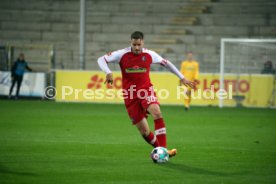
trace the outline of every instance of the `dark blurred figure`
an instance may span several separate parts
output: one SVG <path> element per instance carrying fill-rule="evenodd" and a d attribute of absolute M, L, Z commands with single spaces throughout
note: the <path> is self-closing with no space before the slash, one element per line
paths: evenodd
<path fill-rule="evenodd" d="M 16 98 L 15 96 L 16 100 L 18 98 L 21 85 L 25 71 L 26 68 L 28 71 L 32 71 L 32 69 L 30 68 L 25 60 L 23 52 L 22 54 L 21 52 L 18 58 L 15 62 L 11 70 L 12 85 L 11 85 L 9 93 L 9 98 L 11 98 L 12 93 L 15 83 L 17 83 Z"/>
<path fill-rule="evenodd" d="M 264 74 L 275 74 L 276 73 L 274 68 L 273 67 L 272 61 L 268 60 L 268 61 L 264 63 L 264 67 L 261 73 Z"/>

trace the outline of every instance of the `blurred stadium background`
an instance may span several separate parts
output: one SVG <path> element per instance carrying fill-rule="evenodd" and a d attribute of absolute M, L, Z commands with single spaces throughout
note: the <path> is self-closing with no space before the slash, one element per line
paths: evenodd
<path fill-rule="evenodd" d="M 157 2 L 153 0 L 140 1 L 130 0 L 119 0 L 115 1 L 103 0 L 100 1 L 86 0 L 86 53 L 85 57 L 86 61 L 86 70 L 99 70 L 95 60 L 104 53 L 128 46 L 129 34 L 135 30 L 140 30 L 144 32 L 146 36 L 146 47 L 154 50 L 163 56 L 171 59 L 178 67 L 183 59 L 186 51 L 193 50 L 197 59 L 200 63 L 201 72 L 206 72 L 210 73 L 219 72 L 220 38 L 276 38 L 276 31 L 275 2 L 272 0 L 219 0 L 215 1 L 209 0 L 173 0 L 169 1 L 161 0 Z M 54 45 L 55 53 L 55 68 L 62 69 L 79 69 L 79 20 L 80 2 L 75 0 L 60 0 L 56 1 L 52 0 L 3 0 L 1 3 L 1 18 L 0 37 L 2 46 L 11 45 L 33 44 Z M 42 63 L 44 59 L 40 53 L 30 53 L 26 52 L 29 60 L 36 63 L 30 63 L 40 71 L 47 72 L 48 68 Z M 263 67 L 263 62 L 261 54 L 257 59 L 259 70 Z M 1 59 L 1 70 L 6 67 Z"/>
<path fill-rule="evenodd" d="M 272 39 L 276 37 L 276 17 L 275 13 L 276 3 L 271 0 L 176 0 L 169 1 L 161 0 L 157 2 L 153 0 L 142 1 L 128 0 L 121 0 L 113 1 L 105 0 L 99 1 L 87 0 L 85 4 L 85 44 L 84 51 L 80 52 L 80 1 L 74 0 L 27 0 L 2 0 L 0 5 L 1 10 L 0 43 L 1 47 L 0 58 L 0 70 L 5 71 L 10 70 L 12 63 L 17 57 L 19 52 L 24 52 L 29 63 L 36 71 L 46 73 L 47 85 L 53 85 L 55 81 L 55 70 L 99 70 L 96 60 L 100 56 L 111 51 L 128 46 L 130 33 L 136 30 L 144 31 L 146 38 L 146 47 L 155 51 L 172 62 L 179 67 L 187 51 L 193 51 L 196 59 L 200 64 L 200 72 L 216 74 L 220 72 L 221 38 L 237 38 Z M 267 44 L 262 43 L 251 43 L 226 45 L 225 60 L 229 59 L 225 66 L 225 73 L 246 74 L 260 74 L 266 61 L 270 60 L 276 66 L 275 42 Z M 260 103 L 256 106 L 271 106 L 275 100 L 268 97 L 262 103 L 252 102 L 249 106 Z M 273 85 L 265 88 L 269 92 L 264 96 L 271 96 Z M 153 71 L 163 71 L 163 67 L 152 67 Z M 119 65 L 112 65 L 110 69 L 119 70 Z M 239 75 L 235 80 L 240 81 Z"/>

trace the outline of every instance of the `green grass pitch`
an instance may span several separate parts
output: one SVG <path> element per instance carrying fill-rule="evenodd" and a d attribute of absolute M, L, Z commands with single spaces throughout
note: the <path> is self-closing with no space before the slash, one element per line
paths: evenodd
<path fill-rule="evenodd" d="M 154 164 L 149 157 L 152 147 L 143 141 L 136 129 L 129 121 L 124 105 L 77 103 L 58 103 L 46 101 L 6 100 L 0 100 L 0 184 L 22 183 L 31 184 L 69 184 L 113 183 L 120 184 L 149 183 L 166 184 L 191 183 L 189 184 L 208 183 L 212 184 L 221 183 L 254 183 L 258 184 L 269 183 L 276 183 L 276 111 L 271 109 L 225 108 L 221 109 L 214 107 L 192 107 L 189 112 L 185 112 L 182 106 L 161 106 L 162 112 L 166 122 L 168 143 L 169 148 L 178 148 L 178 155 L 165 164 Z M 150 126 L 153 127 L 153 119 L 149 118 Z"/>

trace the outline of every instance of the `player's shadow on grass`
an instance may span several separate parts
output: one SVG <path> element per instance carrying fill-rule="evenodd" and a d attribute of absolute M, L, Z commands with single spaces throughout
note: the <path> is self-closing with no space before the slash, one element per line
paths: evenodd
<path fill-rule="evenodd" d="M 242 175 L 246 174 L 246 172 L 228 173 L 224 172 L 212 171 L 206 169 L 194 167 L 181 164 L 179 164 L 168 162 L 170 163 L 163 164 L 159 164 L 163 167 L 164 167 L 175 170 L 181 172 L 197 174 L 205 175 L 220 176 L 225 177 L 229 177 L 233 176 Z"/>
<path fill-rule="evenodd" d="M 29 176 L 36 176 L 36 174 L 27 172 L 14 171 L 6 167 L 1 164 L 0 165 L 0 175 L 1 173 L 6 174 L 12 174 L 16 175 Z"/>

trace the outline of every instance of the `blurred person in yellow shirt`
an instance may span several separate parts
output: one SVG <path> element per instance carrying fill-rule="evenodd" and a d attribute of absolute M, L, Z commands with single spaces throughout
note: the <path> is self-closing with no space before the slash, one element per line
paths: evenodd
<path fill-rule="evenodd" d="M 181 72 L 185 77 L 187 79 L 193 82 L 196 82 L 198 79 L 199 69 L 199 65 L 197 61 L 193 59 L 193 52 L 189 51 L 187 54 L 187 56 L 186 60 L 182 61 L 180 70 Z M 191 101 L 191 88 L 189 87 L 187 87 L 186 95 L 187 95 L 185 99 L 184 100 L 185 110 L 189 110 L 190 105 Z"/>

